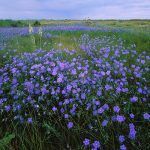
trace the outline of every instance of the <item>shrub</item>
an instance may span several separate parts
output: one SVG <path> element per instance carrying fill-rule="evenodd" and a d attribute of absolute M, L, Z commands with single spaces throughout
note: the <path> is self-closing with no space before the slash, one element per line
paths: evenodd
<path fill-rule="evenodd" d="M 33 26 L 40 26 L 41 25 L 40 21 L 36 20 L 33 24 Z"/>

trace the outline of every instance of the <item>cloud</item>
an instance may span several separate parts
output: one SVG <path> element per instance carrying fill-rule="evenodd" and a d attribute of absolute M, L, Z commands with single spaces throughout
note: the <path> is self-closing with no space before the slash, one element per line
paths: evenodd
<path fill-rule="evenodd" d="M 84 19 L 90 17 L 88 18 L 95 19 L 130 19 L 134 18 L 145 19 L 150 19 L 150 0 L 125 0 L 127 1 L 119 0 L 74 0 L 76 1 L 70 0 L 12 0 L 0 0 L 0 19 L 4 19 L 8 18 L 15 19 L 64 19 Z"/>
<path fill-rule="evenodd" d="M 142 2 L 137 0 L 135 1 L 133 0 L 132 2 L 128 0 L 124 1 L 126 2 L 120 1 L 115 1 L 115 3 L 111 4 L 112 5 L 107 4 L 99 6 L 98 5 L 93 8 L 91 7 L 84 16 L 84 18 L 86 18 L 88 17 L 92 19 L 150 19 L 150 1 L 144 0 L 146 1 L 142 1 Z"/>

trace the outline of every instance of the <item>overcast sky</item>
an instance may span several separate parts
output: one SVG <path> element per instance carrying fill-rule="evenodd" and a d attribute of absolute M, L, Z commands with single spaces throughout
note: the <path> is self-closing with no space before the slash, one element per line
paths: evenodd
<path fill-rule="evenodd" d="M 95 19 L 150 19 L 150 0 L 0 0 L 0 19 L 88 19 L 86 18 Z"/>

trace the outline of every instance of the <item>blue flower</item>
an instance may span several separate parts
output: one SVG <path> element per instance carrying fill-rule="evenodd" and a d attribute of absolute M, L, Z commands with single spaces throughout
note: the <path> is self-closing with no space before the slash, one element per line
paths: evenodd
<path fill-rule="evenodd" d="M 11 106 L 9 105 L 7 106 L 6 106 L 5 110 L 8 112 L 11 108 Z"/>
<path fill-rule="evenodd" d="M 125 141 L 125 137 L 122 135 L 120 135 L 119 138 L 119 142 L 122 143 Z"/>
<path fill-rule="evenodd" d="M 52 109 L 54 112 L 57 111 L 57 108 L 54 106 Z"/>
<path fill-rule="evenodd" d="M 63 82 L 63 78 L 59 77 L 58 79 L 57 77 L 57 83 L 62 83 Z"/>
<path fill-rule="evenodd" d="M 132 112 L 130 115 L 131 120 L 132 119 L 134 118 L 134 114 Z"/>
<path fill-rule="evenodd" d="M 73 122 L 68 122 L 67 127 L 69 129 L 73 127 L 74 126 Z"/>
<path fill-rule="evenodd" d="M 124 144 L 120 146 L 120 150 L 127 150 L 126 146 Z"/>
<path fill-rule="evenodd" d="M 108 120 L 104 120 L 102 123 L 102 125 L 103 127 L 107 125 L 108 124 Z"/>
<path fill-rule="evenodd" d="M 108 85 L 105 85 L 105 90 L 108 91 L 112 89 L 112 86 Z"/>
<path fill-rule="evenodd" d="M 148 113 L 144 113 L 143 117 L 144 117 L 145 120 L 149 120 L 150 119 L 150 115 Z"/>
<path fill-rule="evenodd" d="M 138 101 L 138 97 L 134 96 L 131 98 L 130 97 L 130 101 L 133 103 Z"/>
<path fill-rule="evenodd" d="M 85 99 L 86 95 L 85 97 L 85 93 L 82 93 L 81 95 L 81 99 Z"/>
<path fill-rule="evenodd" d="M 97 149 L 98 148 L 100 148 L 100 142 L 99 141 L 95 141 L 94 140 L 93 147 Z"/>
<path fill-rule="evenodd" d="M 129 136 L 130 139 L 133 140 L 135 139 L 136 133 L 135 127 L 133 123 L 130 123 L 129 126 L 130 129 Z"/>
<path fill-rule="evenodd" d="M 107 104 L 105 104 L 102 106 L 104 110 L 108 110 L 109 109 L 109 105 Z"/>
<path fill-rule="evenodd" d="M 32 118 L 28 118 L 27 122 L 30 124 L 31 122 L 32 124 Z"/>
<path fill-rule="evenodd" d="M 116 118 L 117 121 L 120 122 L 120 123 L 125 121 L 125 117 L 121 115 L 117 115 Z"/>
<path fill-rule="evenodd" d="M 113 108 L 114 112 L 118 112 L 117 113 L 120 111 L 120 107 L 118 106 L 114 106 Z"/>
<path fill-rule="evenodd" d="M 66 113 L 64 116 L 65 119 L 68 119 L 69 117 L 68 113 L 67 115 Z"/>
<path fill-rule="evenodd" d="M 101 114 L 105 111 L 104 110 L 102 107 L 98 109 L 98 113 Z"/>
<path fill-rule="evenodd" d="M 86 138 L 85 138 L 83 142 L 84 145 L 87 146 L 90 144 L 90 140 Z"/>

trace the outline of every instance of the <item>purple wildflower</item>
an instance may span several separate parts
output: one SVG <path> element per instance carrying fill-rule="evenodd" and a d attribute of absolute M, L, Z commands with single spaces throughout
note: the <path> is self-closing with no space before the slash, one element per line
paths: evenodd
<path fill-rule="evenodd" d="M 110 75 L 110 71 L 109 70 L 105 73 L 108 75 Z"/>
<path fill-rule="evenodd" d="M 97 91 L 97 95 L 100 96 L 102 95 L 102 92 L 101 91 Z"/>
<path fill-rule="evenodd" d="M 53 67 L 52 75 L 55 76 L 57 75 L 58 68 L 56 66 L 54 69 Z"/>
<path fill-rule="evenodd" d="M 60 68 L 62 71 L 65 67 L 65 63 L 59 63 Z"/>
<path fill-rule="evenodd" d="M 44 94 L 48 94 L 49 93 L 49 89 L 48 91 L 44 86 L 43 88 L 42 86 L 41 91 L 44 96 Z"/>
<path fill-rule="evenodd" d="M 116 120 L 121 123 L 121 122 L 125 121 L 125 117 L 121 115 L 117 115 Z"/>
<path fill-rule="evenodd" d="M 61 113 L 64 113 L 65 109 L 64 111 L 64 108 L 62 108 L 60 109 Z"/>
<path fill-rule="evenodd" d="M 101 75 L 104 76 L 105 76 L 105 72 L 103 71 L 101 71 Z"/>
<path fill-rule="evenodd" d="M 143 92 L 142 88 L 138 88 L 138 92 L 141 93 Z"/>
<path fill-rule="evenodd" d="M 127 150 L 126 146 L 124 144 L 120 146 L 120 150 Z"/>
<path fill-rule="evenodd" d="M 129 126 L 130 129 L 129 136 L 130 139 L 133 140 L 135 139 L 136 133 L 135 127 L 133 123 L 130 123 Z"/>
<path fill-rule="evenodd" d="M 64 116 L 65 119 L 68 119 L 69 117 L 68 113 L 67 115 L 66 113 Z"/>
<path fill-rule="evenodd" d="M 100 101 L 95 101 L 95 105 L 98 105 L 96 106 L 100 105 Z"/>
<path fill-rule="evenodd" d="M 98 141 L 94 141 L 93 146 L 95 149 L 100 148 L 100 142 Z"/>
<path fill-rule="evenodd" d="M 101 114 L 105 111 L 104 110 L 102 107 L 98 109 L 98 113 Z"/>
<path fill-rule="evenodd" d="M 112 116 L 111 119 L 113 122 L 116 121 L 116 116 Z"/>
<path fill-rule="evenodd" d="M 132 119 L 134 118 L 134 114 L 132 112 L 130 115 L 131 120 Z"/>
<path fill-rule="evenodd" d="M 71 85 L 67 85 L 67 90 L 70 91 L 71 91 L 72 87 Z"/>
<path fill-rule="evenodd" d="M 108 122 L 108 120 L 104 120 L 102 123 L 103 128 L 105 126 L 107 126 Z"/>
<path fill-rule="evenodd" d="M 76 75 L 77 74 L 76 69 L 73 69 L 71 72 L 72 75 Z"/>
<path fill-rule="evenodd" d="M 86 138 L 85 138 L 83 142 L 84 145 L 87 146 L 90 144 L 90 140 Z"/>
<path fill-rule="evenodd" d="M 54 112 L 57 111 L 57 108 L 54 106 L 52 109 Z"/>
<path fill-rule="evenodd" d="M 11 108 L 11 106 L 9 105 L 7 106 L 6 106 L 5 110 L 8 112 Z"/>
<path fill-rule="evenodd" d="M 116 90 L 117 93 L 120 93 L 121 92 L 121 88 L 119 87 L 117 87 Z"/>
<path fill-rule="evenodd" d="M 134 96 L 131 98 L 130 97 L 130 101 L 133 103 L 138 101 L 138 97 Z"/>
<path fill-rule="evenodd" d="M 17 83 L 17 79 L 15 78 L 12 80 L 12 84 L 16 84 Z"/>
<path fill-rule="evenodd" d="M 67 127 L 69 129 L 73 127 L 73 122 L 68 122 Z"/>
<path fill-rule="evenodd" d="M 119 142 L 122 143 L 125 141 L 125 137 L 122 135 L 120 135 L 119 138 Z"/>
<path fill-rule="evenodd" d="M 25 85 L 28 91 L 30 92 L 34 89 L 34 85 L 30 82 L 25 82 Z"/>
<path fill-rule="evenodd" d="M 32 124 L 32 118 L 28 118 L 27 122 L 30 124 L 31 122 Z"/>
<path fill-rule="evenodd" d="M 150 115 L 148 113 L 144 113 L 143 117 L 144 117 L 145 120 L 149 120 L 150 119 Z"/>
<path fill-rule="evenodd" d="M 105 85 L 105 90 L 108 91 L 112 89 L 112 86 L 108 85 Z"/>
<path fill-rule="evenodd" d="M 81 99 L 85 99 L 86 98 L 85 93 L 82 93 L 81 95 Z"/>
<path fill-rule="evenodd" d="M 57 83 L 62 83 L 63 79 L 60 77 L 58 78 L 57 79 Z"/>
<path fill-rule="evenodd" d="M 144 64 L 145 64 L 146 61 L 145 60 L 141 60 L 141 63 Z"/>
<path fill-rule="evenodd" d="M 120 107 L 118 106 L 114 106 L 113 109 L 114 112 L 118 113 L 120 111 Z"/>
<path fill-rule="evenodd" d="M 105 104 L 102 106 L 104 110 L 108 110 L 109 109 L 109 105 L 107 104 Z"/>

